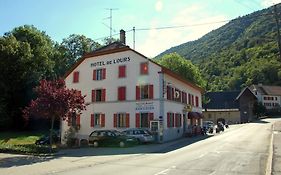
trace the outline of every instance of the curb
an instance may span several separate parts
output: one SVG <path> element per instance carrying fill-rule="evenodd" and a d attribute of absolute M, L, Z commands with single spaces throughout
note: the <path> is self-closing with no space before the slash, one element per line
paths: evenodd
<path fill-rule="evenodd" d="M 273 132 L 274 128 L 274 124 L 272 124 L 271 129 L 271 135 L 269 149 L 269 153 L 267 163 L 265 175 L 271 175 L 272 173 L 272 169 L 273 153 L 273 136 L 274 138 L 273 134 L 274 136 Z"/>

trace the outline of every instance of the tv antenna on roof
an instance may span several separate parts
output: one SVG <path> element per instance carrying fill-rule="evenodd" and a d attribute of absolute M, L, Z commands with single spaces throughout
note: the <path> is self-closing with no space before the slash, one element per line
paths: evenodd
<path fill-rule="evenodd" d="M 110 11 L 110 16 L 104 19 L 110 19 L 110 27 L 109 25 L 110 31 L 110 41 L 112 38 L 112 29 L 113 31 L 112 24 L 112 11 L 114 10 L 118 10 L 118 8 L 107 8 L 105 9 Z"/>

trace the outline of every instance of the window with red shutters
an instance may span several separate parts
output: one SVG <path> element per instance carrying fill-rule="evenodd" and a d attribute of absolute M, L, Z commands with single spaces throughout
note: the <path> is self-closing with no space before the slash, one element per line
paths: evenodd
<path fill-rule="evenodd" d="M 195 98 L 195 101 L 196 107 L 199 107 L 199 99 L 197 95 Z"/>
<path fill-rule="evenodd" d="M 96 114 L 91 114 L 91 119 L 90 126 L 93 127 L 105 127 L 105 114 L 101 113 L 94 113 Z"/>
<path fill-rule="evenodd" d="M 106 89 L 95 89 L 97 90 L 92 90 L 92 102 L 98 102 L 105 101 L 106 97 Z"/>
<path fill-rule="evenodd" d="M 167 126 L 168 128 L 176 126 L 175 125 L 175 118 L 174 120 L 175 116 L 174 118 L 174 113 L 167 113 Z"/>
<path fill-rule="evenodd" d="M 119 66 L 119 70 L 118 77 L 121 78 L 127 77 L 126 76 L 126 65 L 123 65 Z"/>
<path fill-rule="evenodd" d="M 123 101 L 126 100 L 126 87 L 118 87 L 118 99 L 119 101 Z"/>
<path fill-rule="evenodd" d="M 153 93 L 154 90 L 153 85 L 139 85 L 141 86 L 136 86 L 136 100 L 145 99 L 153 99 L 154 95 L 154 91 Z"/>
<path fill-rule="evenodd" d="M 93 80 L 102 80 L 106 79 L 106 69 L 104 68 L 102 69 L 97 69 L 93 70 Z"/>
<path fill-rule="evenodd" d="M 148 62 L 143 62 L 145 63 L 141 63 L 140 66 L 140 74 L 143 75 L 147 75 L 148 73 Z"/>
<path fill-rule="evenodd" d="M 75 71 L 74 73 L 73 71 L 73 83 L 78 83 L 79 81 L 79 71 Z"/>

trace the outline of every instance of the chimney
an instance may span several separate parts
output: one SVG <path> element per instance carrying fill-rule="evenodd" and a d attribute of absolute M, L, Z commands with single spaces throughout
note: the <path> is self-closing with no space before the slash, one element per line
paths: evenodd
<path fill-rule="evenodd" d="M 126 45 L 126 39 L 125 32 L 122 28 L 120 31 L 120 42 L 125 45 Z"/>

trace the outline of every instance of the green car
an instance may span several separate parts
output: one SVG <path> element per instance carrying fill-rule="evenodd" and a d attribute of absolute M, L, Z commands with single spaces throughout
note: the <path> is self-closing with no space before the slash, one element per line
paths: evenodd
<path fill-rule="evenodd" d="M 118 146 L 122 147 L 132 145 L 137 144 L 137 140 L 133 137 L 130 137 L 126 136 L 115 130 L 96 130 L 91 133 L 89 137 L 89 142 L 91 145 L 92 143 L 94 147 L 105 146 Z"/>

